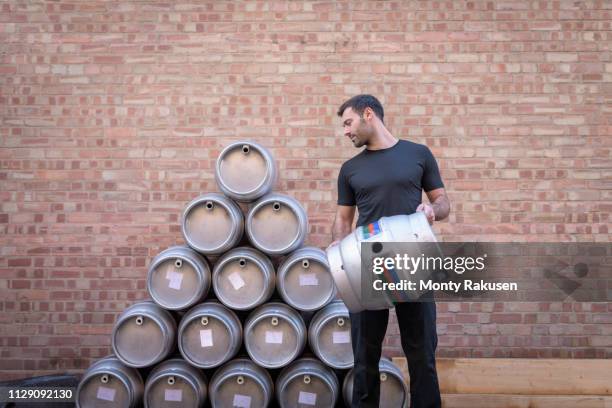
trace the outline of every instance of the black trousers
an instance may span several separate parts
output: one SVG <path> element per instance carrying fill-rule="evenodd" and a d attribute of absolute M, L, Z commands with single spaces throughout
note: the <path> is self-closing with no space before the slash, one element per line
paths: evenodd
<path fill-rule="evenodd" d="M 441 408 L 441 400 L 435 362 L 435 352 L 437 345 L 436 318 L 436 306 L 434 302 L 408 302 L 396 304 L 395 310 L 400 331 L 402 348 L 408 361 L 408 367 L 410 378 L 410 408 Z M 389 310 L 376 310 L 350 314 L 353 353 L 355 358 L 353 396 L 351 407 L 356 408 L 370 408 L 379 407 L 380 391 L 379 366 L 382 350 L 382 343 L 387 329 Z"/>

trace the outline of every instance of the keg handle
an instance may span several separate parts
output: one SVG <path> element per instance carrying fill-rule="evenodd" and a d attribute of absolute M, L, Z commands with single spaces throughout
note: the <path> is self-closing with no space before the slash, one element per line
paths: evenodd
<path fill-rule="evenodd" d="M 280 210 L 281 209 L 281 205 L 280 202 L 276 201 L 275 201 L 272 206 L 273 210 L 274 211 L 276 212 Z"/>
<path fill-rule="evenodd" d="M 244 384 L 244 378 L 241 374 L 240 376 L 238 376 L 236 380 L 237 384 L 241 385 Z"/>
<path fill-rule="evenodd" d="M 345 322 L 344 318 L 341 317 L 337 319 L 337 325 L 341 327 L 344 326 Z"/>
<path fill-rule="evenodd" d="M 309 268 L 309 261 L 308 259 L 304 259 L 302 262 L 302 267 L 305 269 Z"/>
<path fill-rule="evenodd" d="M 387 379 L 387 374 L 385 373 L 380 373 L 380 380 L 381 382 L 385 382 Z"/>
<path fill-rule="evenodd" d="M 169 385 L 173 385 L 175 384 L 175 380 L 174 376 L 169 376 L 167 380 L 167 382 Z"/>
<path fill-rule="evenodd" d="M 144 317 L 142 316 L 137 316 L 135 320 L 135 323 L 139 326 L 143 325 L 144 321 Z"/>
<path fill-rule="evenodd" d="M 242 146 L 242 152 L 245 154 L 249 154 L 250 150 L 250 146 L 245 144 L 245 145 Z"/>
<path fill-rule="evenodd" d="M 100 379 L 102 383 L 107 384 L 109 380 L 109 376 L 107 374 L 103 374 L 105 375 L 102 375 Z"/>
<path fill-rule="evenodd" d="M 214 207 L 214 203 L 211 201 L 207 201 L 205 204 L 206 209 L 210 211 L 211 209 L 212 211 Z"/>
<path fill-rule="evenodd" d="M 306 384 L 310 384 L 311 380 L 310 376 L 308 375 L 304 375 L 303 380 L 304 383 Z"/>
<path fill-rule="evenodd" d="M 277 318 L 276 316 L 271 318 L 271 322 L 272 326 L 277 326 L 279 324 L 278 317 Z"/>
<path fill-rule="evenodd" d="M 203 316 L 201 319 L 201 324 L 204 326 L 208 325 L 209 321 L 207 316 Z"/>
<path fill-rule="evenodd" d="M 239 262 L 239 266 L 242 268 L 246 267 L 247 262 L 245 258 L 240 258 L 238 264 Z"/>
<path fill-rule="evenodd" d="M 178 269 L 180 269 L 181 268 L 183 263 L 182 259 L 176 259 L 174 263 L 174 266 Z"/>

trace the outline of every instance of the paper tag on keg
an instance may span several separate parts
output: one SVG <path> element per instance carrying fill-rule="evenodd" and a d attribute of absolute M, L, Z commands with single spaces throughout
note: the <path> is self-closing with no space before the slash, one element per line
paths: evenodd
<path fill-rule="evenodd" d="M 350 331 L 336 331 L 334 332 L 333 333 L 333 342 L 334 344 L 343 343 L 350 343 L 351 341 L 350 335 Z"/>
<path fill-rule="evenodd" d="M 201 347 L 209 347 L 213 346 L 213 343 L 212 330 L 208 329 L 204 330 L 200 330 L 200 335 Z"/>
<path fill-rule="evenodd" d="M 233 407 L 244 408 L 250 408 L 251 404 L 251 397 L 249 396 L 242 395 L 238 394 L 234 394 L 233 403 Z"/>
<path fill-rule="evenodd" d="M 168 287 L 172 289 L 179 290 L 181 289 L 182 279 L 183 279 L 183 275 L 182 273 L 174 272 L 170 272 L 169 277 L 169 282 Z M 168 277 L 168 272 L 167 275 Z"/>
<path fill-rule="evenodd" d="M 299 285 L 302 286 L 318 286 L 319 283 L 316 274 L 302 274 L 300 275 L 299 276 Z"/>
<path fill-rule="evenodd" d="M 266 343 L 275 344 L 282 344 L 283 340 L 283 332 L 281 331 L 266 331 L 265 337 L 265 341 Z"/>
<path fill-rule="evenodd" d="M 97 399 L 108 401 L 114 401 L 115 395 L 116 390 L 114 389 L 101 386 L 99 386 L 97 390 L 97 394 L 96 395 Z"/>
<path fill-rule="evenodd" d="M 317 394 L 308 392 L 300 391 L 298 399 L 298 403 L 300 404 L 311 405 L 316 405 L 316 402 Z"/>
<path fill-rule="evenodd" d="M 244 286 L 245 286 L 245 283 L 241 276 L 236 272 L 232 272 L 228 277 L 229 280 L 235 290 L 238 290 Z"/>
<path fill-rule="evenodd" d="M 182 390 L 180 389 L 165 389 L 164 397 L 165 401 L 176 402 L 181 402 L 182 400 Z"/>

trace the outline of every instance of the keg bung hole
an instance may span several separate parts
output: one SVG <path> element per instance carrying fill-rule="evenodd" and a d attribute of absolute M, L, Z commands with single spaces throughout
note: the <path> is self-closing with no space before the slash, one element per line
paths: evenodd
<path fill-rule="evenodd" d="M 310 384 L 311 380 L 310 376 L 309 375 L 305 375 L 303 379 L 303 382 L 306 384 Z"/>
<path fill-rule="evenodd" d="M 302 261 L 302 265 L 304 269 L 305 269 L 309 268 L 309 260 L 306 259 Z"/>
<path fill-rule="evenodd" d="M 280 203 L 278 202 L 274 202 L 272 207 L 273 207 L 274 212 L 275 211 L 279 211 L 281 207 Z"/>
<path fill-rule="evenodd" d="M 244 377 L 242 376 L 238 376 L 236 380 L 237 384 L 241 385 L 244 384 Z"/>
<path fill-rule="evenodd" d="M 142 316 L 137 316 L 135 320 L 136 324 L 140 326 L 143 325 L 144 321 L 144 317 Z"/>
<path fill-rule="evenodd" d="M 247 262 L 246 263 L 246 259 L 242 258 L 239 261 L 239 266 L 243 268 L 245 267 Z"/>
<path fill-rule="evenodd" d="M 109 379 L 109 376 L 107 374 L 103 374 L 105 375 L 102 375 L 100 381 L 101 379 L 101 382 L 105 384 L 108 383 Z"/>
<path fill-rule="evenodd" d="M 272 317 L 271 322 L 272 326 L 277 326 L 279 324 L 278 317 Z"/>
<path fill-rule="evenodd" d="M 170 376 L 169 378 L 168 376 L 167 382 L 169 385 L 173 385 L 175 384 L 175 380 L 174 376 Z"/>
<path fill-rule="evenodd" d="M 387 374 L 385 373 L 381 373 L 380 376 L 380 380 L 381 382 L 385 382 L 387 379 Z"/>
<path fill-rule="evenodd" d="M 337 325 L 341 327 L 344 326 L 345 322 L 344 318 L 338 318 L 337 321 Z"/>
<path fill-rule="evenodd" d="M 208 325 L 209 321 L 207 316 L 205 316 L 201 318 L 201 324 L 204 326 Z"/>
<path fill-rule="evenodd" d="M 211 201 L 207 201 L 205 204 L 206 209 L 208 210 L 212 210 L 214 207 L 214 203 Z"/>
<path fill-rule="evenodd" d="M 244 154 L 248 154 L 250 151 L 250 146 L 248 145 L 243 145 L 242 147 L 242 151 Z"/>
<path fill-rule="evenodd" d="M 179 269 L 181 268 L 183 263 L 182 259 L 176 259 L 174 265 L 175 263 L 175 267 Z"/>

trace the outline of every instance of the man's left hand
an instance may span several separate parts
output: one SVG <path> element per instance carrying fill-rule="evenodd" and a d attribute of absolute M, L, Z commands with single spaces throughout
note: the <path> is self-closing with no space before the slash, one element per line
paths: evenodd
<path fill-rule="evenodd" d="M 430 225 L 432 225 L 435 220 L 435 213 L 433 207 L 429 204 L 422 203 L 417 207 L 416 211 L 419 212 L 424 212 Z"/>

